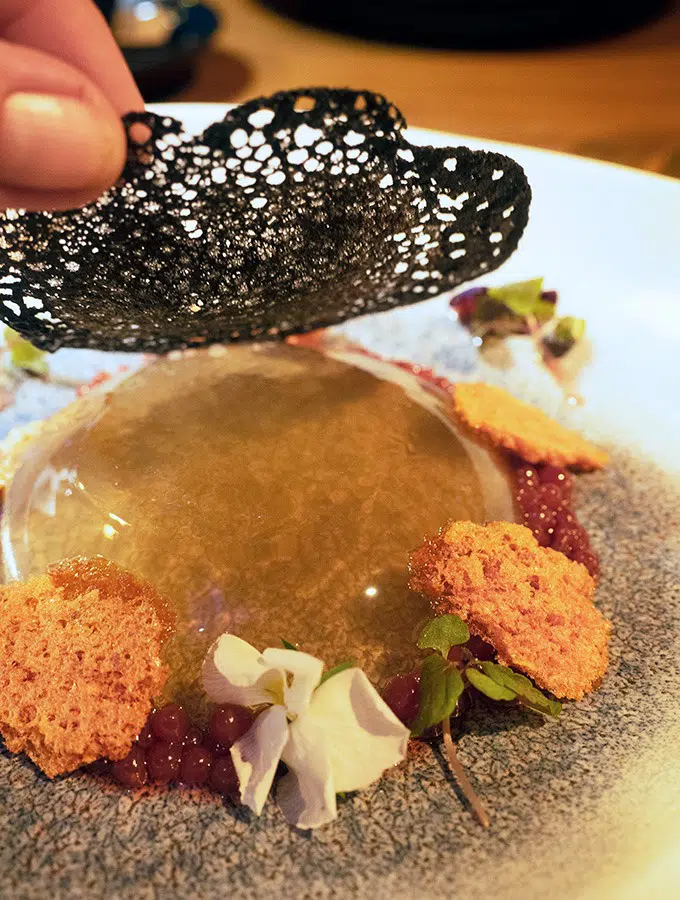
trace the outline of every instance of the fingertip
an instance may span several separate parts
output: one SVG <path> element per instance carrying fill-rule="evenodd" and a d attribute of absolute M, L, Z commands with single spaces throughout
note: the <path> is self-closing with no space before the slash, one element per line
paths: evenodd
<path fill-rule="evenodd" d="M 16 92 L 7 96 L 0 112 L 0 183 L 13 193 L 52 194 L 66 200 L 70 196 L 82 200 L 83 195 L 93 199 L 113 184 L 122 172 L 126 156 L 126 139 L 123 125 L 114 110 L 105 102 L 91 102 L 85 97 L 78 98 L 45 94 Z"/>
<path fill-rule="evenodd" d="M 77 209 L 92 203 L 99 198 L 103 192 L 92 188 L 76 191 L 56 192 L 19 189 L 3 186 L 0 182 L 0 212 L 7 209 L 21 209 L 29 212 L 46 211 L 56 212 Z"/>

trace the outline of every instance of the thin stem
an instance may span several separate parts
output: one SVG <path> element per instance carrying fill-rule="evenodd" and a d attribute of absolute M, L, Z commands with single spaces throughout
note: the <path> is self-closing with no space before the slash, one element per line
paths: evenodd
<path fill-rule="evenodd" d="M 449 766 L 457 781 L 460 788 L 481 825 L 486 828 L 490 826 L 490 820 L 486 811 L 469 780 L 457 755 L 450 728 L 450 719 L 448 715 L 442 722 L 444 744 Z"/>

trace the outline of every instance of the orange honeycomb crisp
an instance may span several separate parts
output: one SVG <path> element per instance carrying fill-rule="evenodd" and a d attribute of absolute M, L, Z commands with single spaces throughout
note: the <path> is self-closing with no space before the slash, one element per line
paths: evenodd
<path fill-rule="evenodd" d="M 608 463 L 608 454 L 578 434 L 565 428 L 540 410 L 515 398 L 503 389 L 482 383 L 457 383 L 454 390 L 454 410 L 466 426 L 486 437 L 496 445 L 515 453 L 529 463 L 543 463 L 561 467 L 571 467 L 586 471 L 602 468 Z"/>
<path fill-rule="evenodd" d="M 520 525 L 502 522 L 481 525 L 456 521 L 410 554 L 410 588 L 427 595 L 437 614 L 453 613 L 464 619 L 472 632 L 492 644 L 497 651 L 499 662 L 525 672 L 540 686 L 563 698 L 580 699 L 600 682 L 607 668 L 610 624 L 593 604 L 595 584 L 585 567 L 554 550 L 540 546 L 529 529 Z"/>
<path fill-rule="evenodd" d="M 100 557 L 89 560 L 78 558 L 51 566 L 46 574 L 0 587 L 0 731 L 10 752 L 24 752 L 51 778 L 103 757 L 118 759 L 125 756 L 151 710 L 153 697 L 160 693 L 168 674 L 160 655 L 170 631 L 170 617 L 153 586 Z"/>

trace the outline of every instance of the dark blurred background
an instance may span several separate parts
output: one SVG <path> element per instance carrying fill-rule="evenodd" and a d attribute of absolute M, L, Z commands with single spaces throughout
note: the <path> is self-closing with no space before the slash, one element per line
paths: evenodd
<path fill-rule="evenodd" d="M 317 84 L 373 89 L 386 94 L 400 107 L 411 124 L 578 153 L 680 176 L 680 2 L 574 0 L 375 0 L 133 0 L 100 0 L 147 100 L 236 101 L 281 89 Z"/>

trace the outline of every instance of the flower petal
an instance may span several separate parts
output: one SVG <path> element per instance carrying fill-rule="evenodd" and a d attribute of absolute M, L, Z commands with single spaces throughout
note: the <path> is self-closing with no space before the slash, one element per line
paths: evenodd
<path fill-rule="evenodd" d="M 263 651 L 262 656 L 270 666 L 284 670 L 293 676 L 290 685 L 286 682 L 284 688 L 284 704 L 290 713 L 297 716 L 307 709 L 314 690 L 319 684 L 323 672 L 324 662 L 304 652 L 286 649 L 268 648 Z"/>
<path fill-rule="evenodd" d="M 289 738 L 282 754 L 282 759 L 289 768 L 289 772 L 279 782 L 277 790 L 277 801 L 288 823 L 303 829 L 313 829 L 332 821 L 337 816 L 336 797 L 325 733 L 303 715 L 289 727 Z"/>
<path fill-rule="evenodd" d="M 203 665 L 202 678 L 205 691 L 212 700 L 218 703 L 232 703 L 245 706 L 253 706 L 282 702 L 285 679 L 282 671 L 272 669 L 256 649 L 235 635 L 227 633 L 218 638 L 209 650 Z"/>
<path fill-rule="evenodd" d="M 366 787 L 378 779 L 385 770 L 403 760 L 406 754 L 409 731 L 397 718 L 377 692 L 365 674 L 358 667 L 342 671 L 328 679 L 316 690 L 304 718 L 306 728 L 312 726 L 323 732 L 326 739 L 335 792 L 356 790 Z"/>
<path fill-rule="evenodd" d="M 260 815 L 270 790 L 283 749 L 288 739 L 288 725 L 284 706 L 275 705 L 261 713 L 247 732 L 231 747 L 231 754 L 235 769 L 239 779 L 241 802 Z"/>

